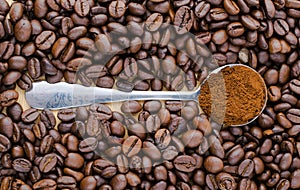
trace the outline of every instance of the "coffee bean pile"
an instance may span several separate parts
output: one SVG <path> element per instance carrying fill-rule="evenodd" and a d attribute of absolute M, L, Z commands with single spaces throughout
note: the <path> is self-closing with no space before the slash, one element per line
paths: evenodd
<path fill-rule="evenodd" d="M 82 189 L 86 190 L 119 189 L 213 189 L 260 189 L 300 189 L 300 67 L 299 52 L 300 26 L 300 2 L 296 0 L 149 0 L 97 0 L 18 0 L 9 5 L 6 0 L 0 0 L 0 159 L 0 189 L 35 189 Z M 90 106 L 58 111 L 57 117 L 49 110 L 24 109 L 17 101 L 19 96 L 16 87 L 29 91 L 34 80 L 45 80 L 51 83 L 62 81 L 106 88 L 114 87 L 122 91 L 141 90 L 194 90 L 204 79 L 212 69 L 231 63 L 246 64 L 257 70 L 263 77 L 268 87 L 268 104 L 262 115 L 254 122 L 245 126 L 223 128 L 202 114 L 196 102 L 167 101 L 123 102 L 120 108 L 120 112 L 114 111 L 106 104 L 94 104 Z"/>

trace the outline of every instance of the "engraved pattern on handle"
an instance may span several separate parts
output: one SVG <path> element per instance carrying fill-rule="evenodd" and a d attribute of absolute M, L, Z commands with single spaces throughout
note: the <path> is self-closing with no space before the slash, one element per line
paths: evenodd
<path fill-rule="evenodd" d="M 174 91 L 141 91 L 123 92 L 118 90 L 94 87 L 86 87 L 81 85 L 75 84 L 70 84 L 63 82 L 52 84 L 47 83 L 45 80 L 41 82 L 34 82 L 33 87 L 30 91 L 26 92 L 26 99 L 29 105 L 35 108 L 42 109 L 58 109 L 76 107 L 83 106 L 87 106 L 92 104 L 96 102 L 99 103 L 117 102 L 129 100 L 192 100 L 196 101 L 200 91 L 199 87 L 196 91 L 182 91 L 178 92 Z"/>

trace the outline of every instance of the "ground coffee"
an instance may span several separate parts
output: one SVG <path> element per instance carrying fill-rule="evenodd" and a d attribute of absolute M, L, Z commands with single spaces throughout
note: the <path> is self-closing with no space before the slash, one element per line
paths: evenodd
<path fill-rule="evenodd" d="M 242 124 L 250 121 L 258 115 L 265 103 L 266 93 L 265 85 L 262 78 L 251 69 L 245 66 L 241 65 L 237 65 L 232 67 L 226 67 L 222 69 L 217 73 L 212 74 L 204 83 L 201 88 L 201 93 L 199 97 L 199 102 L 201 107 L 204 112 L 217 122 L 226 125 L 224 126 L 237 125 Z"/>

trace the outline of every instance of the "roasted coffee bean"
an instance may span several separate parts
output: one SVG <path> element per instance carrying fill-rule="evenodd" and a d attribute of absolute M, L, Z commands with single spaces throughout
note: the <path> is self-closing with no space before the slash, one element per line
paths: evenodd
<path fill-rule="evenodd" d="M 140 177 L 136 174 L 132 172 L 130 172 L 126 174 L 127 183 L 131 186 L 136 187 L 134 186 L 138 186 L 141 182 L 141 181 Z"/>
<path fill-rule="evenodd" d="M 107 120 L 111 118 L 112 116 L 112 112 L 111 110 L 107 105 L 103 104 L 96 104 L 98 103 L 91 105 L 90 107 L 90 111 L 94 113 L 93 114 L 97 117 L 97 119 L 103 120 Z"/>
<path fill-rule="evenodd" d="M 50 31 L 44 31 L 36 37 L 35 42 L 37 48 L 41 50 L 47 50 L 51 48 L 54 43 L 56 39 L 56 36 L 54 32 Z"/>
<path fill-rule="evenodd" d="M 276 14 L 275 12 L 276 10 L 273 2 L 269 0 L 264 0 L 264 4 L 266 9 L 266 14 L 268 18 L 274 18 L 275 14 Z"/>
<path fill-rule="evenodd" d="M 51 111 L 47 110 L 43 110 L 40 116 L 41 121 L 43 122 L 46 127 L 47 128 L 49 129 L 53 128 L 56 124 L 55 116 L 54 115 Z"/>
<path fill-rule="evenodd" d="M 88 176 L 83 179 L 82 180 L 80 183 L 80 188 L 83 189 L 91 190 L 96 188 L 97 184 L 97 182 L 95 178 L 96 177 L 90 176 Z"/>
<path fill-rule="evenodd" d="M 147 7 L 150 11 L 157 12 L 162 13 L 160 14 L 167 13 L 170 8 L 170 3 L 167 1 L 162 1 L 158 2 L 148 1 L 147 3 Z"/>
<path fill-rule="evenodd" d="M 39 113 L 37 109 L 31 108 L 29 109 L 24 111 L 21 116 L 23 122 L 30 123 L 34 121 L 39 117 Z"/>
<path fill-rule="evenodd" d="M 198 146 L 199 146 L 202 141 L 203 136 L 201 132 L 197 130 L 189 130 L 183 134 L 181 138 L 182 138 L 182 141 L 184 145 L 190 148 L 194 148 Z"/>
<path fill-rule="evenodd" d="M 62 189 L 66 188 L 73 189 L 71 188 L 76 188 L 77 184 L 76 180 L 73 177 L 69 176 L 60 176 L 59 178 L 58 176 L 57 183 L 57 187 Z"/>
<path fill-rule="evenodd" d="M 162 158 L 166 160 L 173 160 L 178 154 L 179 153 L 176 147 L 174 146 L 168 146 L 167 148 L 162 151 Z"/>
<path fill-rule="evenodd" d="M 105 76 L 98 78 L 96 82 L 96 86 L 104 88 L 112 88 L 114 84 L 114 79 L 112 77 L 108 76 Z"/>
<path fill-rule="evenodd" d="M 227 17 L 228 19 L 228 15 L 226 11 L 222 8 L 214 8 L 209 11 L 209 16 L 210 16 L 212 20 L 219 21 L 225 20 Z"/>
<path fill-rule="evenodd" d="M 8 63 L 4 62 L 6 63 L 0 62 L 0 71 L 1 73 L 5 73 L 8 69 Z"/>
<path fill-rule="evenodd" d="M 287 170 L 289 167 L 290 169 L 290 167 L 292 163 L 292 155 L 289 153 L 285 153 L 280 160 L 279 167 L 281 170 Z"/>
<path fill-rule="evenodd" d="M 35 157 L 36 154 L 35 153 L 34 146 L 29 142 L 25 142 L 24 146 L 23 146 L 25 154 L 31 162 L 32 161 L 33 161 Z"/>
<path fill-rule="evenodd" d="M 230 151 L 229 150 L 227 154 L 229 163 L 232 165 L 234 165 L 240 162 L 243 157 L 244 157 L 245 153 L 243 149 L 242 149 L 240 145 L 236 145 L 238 146 L 234 146 Z"/>
<path fill-rule="evenodd" d="M 143 125 L 138 123 L 134 123 L 136 124 L 130 124 L 129 123 L 128 130 L 129 135 L 135 135 L 139 137 L 141 139 L 145 139 L 146 135 L 146 131 Z"/>
<path fill-rule="evenodd" d="M 1 46 L 0 52 L 1 57 L 2 55 L 2 59 L 9 59 L 12 55 L 14 52 L 14 44 L 8 41 L 3 41 L 5 42 L 0 43 L 0 48 Z"/>
<path fill-rule="evenodd" d="M 39 149 L 41 150 L 39 150 L 41 154 L 47 154 L 51 152 L 54 144 L 54 139 L 51 135 L 47 135 L 42 139 Z"/>
<path fill-rule="evenodd" d="M 69 43 L 69 42 L 68 38 L 64 37 L 61 37 L 53 44 L 52 49 L 52 53 L 54 58 L 61 58 L 59 59 L 63 62 L 67 62 L 72 58 L 75 53 L 75 44 L 72 42 Z"/>
<path fill-rule="evenodd" d="M 54 146 L 55 149 L 61 156 L 66 157 L 68 153 L 67 149 L 62 145 L 58 143 L 55 143 Z"/>
<path fill-rule="evenodd" d="M 70 71 L 77 71 L 82 68 L 82 67 L 87 66 L 92 64 L 92 61 L 90 59 L 86 58 L 75 58 L 73 59 L 68 62 L 67 63 L 67 69 Z"/>
<path fill-rule="evenodd" d="M 291 176 L 291 183 L 290 181 L 291 185 L 292 186 L 290 187 L 295 189 L 300 187 L 300 183 L 296 180 L 300 175 L 300 170 L 298 169 L 294 171 Z"/>
<path fill-rule="evenodd" d="M 215 32 L 213 36 L 212 37 L 212 41 L 216 44 L 222 44 L 226 42 L 228 38 L 227 34 L 225 30 L 220 30 L 216 32 Z"/>
<path fill-rule="evenodd" d="M 238 170 L 238 174 L 244 177 L 251 177 L 253 175 L 254 167 L 254 162 L 252 160 L 248 159 L 245 160 L 239 165 Z"/>
<path fill-rule="evenodd" d="M 7 108 L 7 114 L 11 119 L 12 120 L 15 122 L 20 121 L 21 119 L 21 115 L 23 111 L 22 106 L 18 103 L 16 103 L 8 107 Z"/>
<path fill-rule="evenodd" d="M 9 176 L 5 177 L 2 179 L 2 182 L 0 188 L 3 189 L 12 189 L 11 185 L 12 187 L 13 177 L 7 177 Z"/>
<path fill-rule="evenodd" d="M 96 138 L 90 137 L 91 138 L 87 138 L 80 142 L 79 147 L 79 151 L 82 152 L 90 152 L 94 151 L 97 147 L 98 143 Z"/>
<path fill-rule="evenodd" d="M 112 49 L 112 47 L 108 37 L 104 34 L 100 34 L 96 36 L 96 41 L 95 39 L 96 46 L 99 51 L 103 53 L 109 53 Z"/>
<path fill-rule="evenodd" d="M 85 16 L 89 13 L 90 9 L 90 6 L 88 1 L 86 0 L 78 0 L 80 1 L 76 1 L 74 7 L 75 12 L 80 16 L 84 17 Z"/>
<path fill-rule="evenodd" d="M 265 81 L 266 79 L 266 84 L 269 85 L 273 85 L 277 83 L 279 76 L 279 75 L 278 71 L 274 69 L 271 69 L 267 71 L 264 75 Z"/>
<path fill-rule="evenodd" d="M 172 134 L 177 136 L 183 134 L 187 129 L 187 125 L 186 127 L 187 122 L 181 117 L 177 117 L 173 119 L 172 119 L 169 125 L 168 124 L 168 128 Z M 187 140 L 189 139 L 184 139 Z M 188 140 L 187 143 L 189 142 Z"/>
<path fill-rule="evenodd" d="M 18 20 L 22 18 L 24 9 L 23 10 L 23 5 L 20 3 L 13 3 L 11 6 L 11 8 L 9 12 L 10 17 L 13 22 L 17 22 Z"/>
<path fill-rule="evenodd" d="M 149 83 L 146 81 L 139 81 L 135 82 L 134 90 L 145 91 L 147 91 L 150 87 Z"/>
<path fill-rule="evenodd" d="M 279 181 L 277 187 L 275 187 L 279 190 L 279 189 L 282 190 L 286 190 L 290 188 L 290 181 L 286 179 L 283 179 Z"/>
<path fill-rule="evenodd" d="M 60 2 L 61 6 L 65 9 L 69 11 L 70 11 L 74 8 L 75 2 L 74 0 L 64 0 Z"/>
<path fill-rule="evenodd" d="M 131 157 L 137 154 L 138 154 L 141 149 L 142 145 L 142 141 L 137 137 L 135 136 L 131 136 L 124 140 L 126 141 L 123 142 L 122 149 L 123 153 L 129 157 Z"/>
<path fill-rule="evenodd" d="M 3 0 L 1 2 L 0 10 L 0 14 L 3 15 L 5 15 L 10 9 L 10 7 L 8 3 L 9 2 L 7 2 Z"/>
<path fill-rule="evenodd" d="M 126 176 L 123 174 L 116 174 L 118 175 L 114 176 L 110 182 L 111 185 L 113 189 L 125 189 L 125 188 L 127 184 Z"/>
<path fill-rule="evenodd" d="M 32 129 L 34 134 L 35 134 L 36 138 L 41 139 L 46 135 L 47 131 L 45 124 L 43 122 L 39 122 L 35 124 Z"/>
<path fill-rule="evenodd" d="M 213 156 L 211 156 L 207 157 L 204 161 L 204 168 L 208 171 L 212 173 L 216 173 L 220 172 L 223 168 L 223 163 L 221 159 L 217 157 Z"/>
<path fill-rule="evenodd" d="M 151 113 L 156 113 L 160 110 L 161 106 L 162 106 L 160 101 L 156 101 L 154 99 L 153 101 L 149 101 L 145 102 L 143 106 L 144 108 L 144 110 L 149 111 Z"/>
<path fill-rule="evenodd" d="M 146 10 L 146 9 L 142 4 L 131 2 L 133 3 L 130 3 L 128 4 L 128 8 L 129 12 L 130 12 L 135 15 L 140 16 L 145 14 Z"/>
<path fill-rule="evenodd" d="M 0 135 L 0 152 L 3 153 L 8 151 L 11 147 L 11 143 L 9 139 L 5 136 L 1 134 Z"/>
<path fill-rule="evenodd" d="M 206 16 L 210 9 L 210 4 L 204 1 L 200 2 L 195 8 L 195 12 L 194 10 L 196 16 L 199 18 L 202 18 Z"/>
<path fill-rule="evenodd" d="M 197 110 L 198 111 L 196 107 L 196 110 L 193 106 L 195 105 L 191 106 L 188 106 L 188 105 L 184 107 L 183 107 L 181 111 L 181 115 L 184 119 L 188 120 L 192 120 L 197 114 Z"/>
<path fill-rule="evenodd" d="M 187 32 L 189 32 L 192 27 L 194 19 L 193 17 L 193 13 L 191 12 L 190 8 L 186 6 L 181 6 L 177 11 L 175 15 L 174 23 L 176 31 L 179 34 L 183 34 Z"/>
<path fill-rule="evenodd" d="M 172 75 L 170 74 L 175 74 L 178 68 L 176 65 L 176 61 L 175 61 L 174 57 L 170 56 L 166 56 L 162 63 L 162 68 L 164 72 L 165 73 L 169 75 L 169 74 Z"/>
<path fill-rule="evenodd" d="M 8 117 L 4 117 L 0 119 L 0 133 L 4 135 L 9 138 L 11 138 L 13 134 L 13 124 L 12 120 Z"/>
<path fill-rule="evenodd" d="M 65 164 L 66 166 L 71 168 L 74 169 L 79 169 L 83 166 L 84 162 L 84 159 L 80 154 L 76 153 L 68 153 L 68 154 L 65 160 Z"/>
<path fill-rule="evenodd" d="M 38 1 L 35 1 L 34 4 L 34 14 L 37 18 L 41 18 L 45 16 L 47 14 L 48 8 L 46 0 L 42 0 Z"/>
<path fill-rule="evenodd" d="M 41 66 L 40 61 L 36 58 L 31 58 L 28 62 L 27 68 L 28 70 L 28 74 L 29 74 L 31 78 L 36 79 L 40 77 L 42 73 L 41 72 Z"/>
<path fill-rule="evenodd" d="M 14 34 L 17 40 L 21 42 L 25 42 L 29 40 L 31 35 L 32 29 L 30 22 L 26 19 L 22 18 L 24 19 L 19 20 L 14 27 Z"/>
<path fill-rule="evenodd" d="M 223 173 L 219 173 L 216 177 L 216 181 L 218 185 L 220 188 L 221 189 L 226 188 L 230 188 L 234 189 L 238 186 L 237 185 L 232 175 L 231 175 L 227 173 L 221 172 Z"/>
<path fill-rule="evenodd" d="M 85 71 L 86 76 L 89 78 L 97 78 L 102 77 L 106 75 L 107 71 L 106 67 L 104 67 L 101 65 L 91 65 L 93 66 L 89 66 Z"/>
<path fill-rule="evenodd" d="M 32 82 L 28 75 L 24 74 L 23 74 L 19 80 L 17 82 L 18 86 L 22 89 L 26 91 L 30 90 L 32 86 Z"/>
<path fill-rule="evenodd" d="M 144 141 L 142 147 L 143 145 L 143 153 L 144 153 L 152 160 L 157 160 L 161 159 L 162 154 L 161 153 L 161 152 L 153 143 L 148 141 Z"/>
<path fill-rule="evenodd" d="M 231 15 L 236 15 L 240 12 L 240 8 L 239 7 L 235 2 L 236 1 L 228 0 L 224 0 L 224 7 L 227 12 Z"/>
<path fill-rule="evenodd" d="M 98 14 L 98 15 L 93 16 L 91 20 L 91 24 L 95 26 L 101 26 L 105 25 L 106 21 L 107 23 L 108 17 L 106 15 L 102 14 Z"/>
<path fill-rule="evenodd" d="M 255 30 L 259 28 L 260 27 L 260 23 L 252 17 L 249 15 L 242 15 L 241 18 L 241 20 L 244 26 L 249 29 L 251 30 Z"/>
<path fill-rule="evenodd" d="M 18 99 L 19 95 L 17 91 L 13 90 L 7 90 L 3 92 L 0 95 L 0 105 L 4 107 L 7 107 L 13 105 Z"/>
<path fill-rule="evenodd" d="M 191 172 L 195 170 L 196 165 L 196 161 L 193 157 L 185 155 L 181 155 L 183 156 L 179 156 L 175 158 L 173 162 L 176 169 L 183 172 Z"/>
<path fill-rule="evenodd" d="M 27 65 L 27 61 L 24 57 L 20 56 L 15 56 L 11 57 L 8 61 L 8 65 L 9 69 L 17 70 L 22 71 Z"/>
<path fill-rule="evenodd" d="M 43 189 L 55 190 L 57 187 L 57 185 L 55 181 L 51 179 L 43 179 L 33 184 L 33 188 L 34 190 Z"/>
<path fill-rule="evenodd" d="M 163 85 L 162 81 L 158 79 L 155 79 L 151 81 L 151 89 L 154 91 L 158 91 L 162 90 L 163 86 Z"/>
<path fill-rule="evenodd" d="M 65 35 L 67 35 L 70 29 L 72 29 L 74 26 L 74 24 L 71 18 L 69 17 L 64 17 L 62 20 L 61 27 L 62 25 L 62 33 Z"/>
<path fill-rule="evenodd" d="M 135 113 L 139 112 L 142 108 L 142 106 L 136 101 L 127 101 L 123 103 L 121 107 L 121 111 L 124 113 Z"/>
<path fill-rule="evenodd" d="M 147 19 L 145 25 L 146 23 L 146 29 L 152 32 L 153 32 L 159 29 L 163 22 L 163 16 L 159 13 L 154 13 L 150 15 Z"/>
<path fill-rule="evenodd" d="M 163 109 L 163 107 L 158 113 L 158 117 L 159 117 L 161 121 L 161 125 L 166 125 L 170 123 L 171 117 L 170 113 L 167 109 Z"/>
<path fill-rule="evenodd" d="M 98 173 L 100 174 L 104 177 L 109 178 L 113 177 L 117 172 L 117 168 L 116 168 L 114 163 L 108 160 L 104 159 L 98 159 L 94 161 L 93 166 L 93 170 Z"/>
<path fill-rule="evenodd" d="M 74 120 L 76 116 L 76 113 L 74 109 L 66 109 L 59 111 L 57 116 L 60 120 L 64 122 L 68 122 Z"/>
<path fill-rule="evenodd" d="M 279 100 L 280 100 L 281 96 L 281 93 L 280 88 L 279 88 L 276 86 L 271 86 L 268 91 L 268 96 L 270 101 L 275 102 Z"/>
<path fill-rule="evenodd" d="M 90 115 L 87 121 L 87 125 L 86 130 L 87 134 L 91 136 L 97 136 L 101 134 L 101 130 L 99 122 L 96 117 L 95 115 Z"/>
<path fill-rule="evenodd" d="M 159 129 L 161 124 L 160 119 L 157 115 L 150 115 L 146 120 L 146 128 L 149 133 L 154 133 Z"/>
<path fill-rule="evenodd" d="M 252 188 L 257 188 L 256 184 L 250 179 L 249 178 L 245 178 L 241 180 L 238 186 L 239 186 L 239 188 L 251 189 Z"/>
<path fill-rule="evenodd" d="M 291 81 L 290 80 L 289 86 L 291 90 L 297 94 L 300 94 L 300 80 L 294 79 Z"/>
<path fill-rule="evenodd" d="M 122 1 L 112 1 L 109 6 L 108 10 L 111 17 L 112 16 L 114 18 L 118 18 L 122 17 L 125 13 L 126 9 L 126 6 L 124 2 Z"/>
<path fill-rule="evenodd" d="M 300 124 L 300 113 L 299 115 L 300 111 L 299 113 L 300 110 L 298 109 L 289 109 L 287 112 L 287 113 L 286 117 L 292 122 L 296 124 Z"/>
<path fill-rule="evenodd" d="M 6 34 L 5 28 L 4 27 L 4 23 L 3 25 L 1 21 L 0 26 L 0 38 L 4 38 Z M 2 17 L 1 20 L 3 20 L 3 16 L 0 17 Z"/>
<path fill-rule="evenodd" d="M 245 30 L 243 26 L 240 22 L 232 22 L 234 23 L 230 23 L 227 27 L 227 31 L 228 35 L 232 37 L 236 37 L 241 36 L 244 32 Z"/>
<path fill-rule="evenodd" d="M 39 164 L 39 167 L 40 171 L 44 173 L 48 173 L 50 171 L 56 166 L 57 162 L 57 158 L 55 154 L 48 154 L 44 156 L 41 160 Z"/>
<path fill-rule="evenodd" d="M 85 35 L 87 32 L 87 30 L 85 26 L 77 26 L 79 27 L 75 27 L 71 29 L 68 33 L 68 38 L 71 40 L 75 40 L 80 38 L 81 37 L 85 36 Z"/>
<path fill-rule="evenodd" d="M 180 111 L 183 107 L 183 103 L 180 101 L 166 101 L 165 104 L 165 106 L 169 111 L 174 112 Z"/>
<path fill-rule="evenodd" d="M 14 169 L 18 172 L 22 172 L 27 173 L 31 170 L 32 166 L 31 162 L 30 161 L 23 158 L 18 158 L 14 160 L 12 164 L 13 169 Z"/>
<path fill-rule="evenodd" d="M 3 77 L 1 83 L 2 81 L 2 84 L 9 86 L 9 85 L 13 85 L 22 75 L 19 71 L 11 71 L 9 72 Z"/>
<path fill-rule="evenodd" d="M 171 136 L 169 130 L 165 129 L 159 129 L 155 134 L 154 139 L 155 137 L 155 142 L 157 146 L 159 149 L 163 149 L 167 147 L 171 141 Z"/>
<path fill-rule="evenodd" d="M 274 29 L 277 34 L 281 36 L 282 36 L 286 35 L 289 31 L 289 26 L 286 21 L 281 19 L 277 19 L 274 23 Z"/>

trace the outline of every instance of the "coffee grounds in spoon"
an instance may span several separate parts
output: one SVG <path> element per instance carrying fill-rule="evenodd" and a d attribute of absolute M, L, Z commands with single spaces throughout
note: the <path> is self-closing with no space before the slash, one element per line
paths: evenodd
<path fill-rule="evenodd" d="M 227 67 L 223 68 L 220 72 L 212 74 L 203 84 L 201 87 L 201 93 L 199 96 L 199 102 L 200 106 L 205 113 L 218 123 L 226 126 L 235 125 L 239 125 L 244 124 L 250 121 L 258 115 L 263 107 L 265 103 L 266 94 L 265 87 L 264 83 L 262 78 L 252 70 L 244 66 L 236 65 L 237 66 Z"/>

